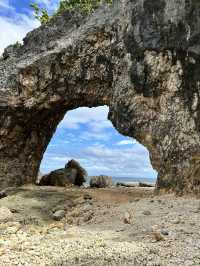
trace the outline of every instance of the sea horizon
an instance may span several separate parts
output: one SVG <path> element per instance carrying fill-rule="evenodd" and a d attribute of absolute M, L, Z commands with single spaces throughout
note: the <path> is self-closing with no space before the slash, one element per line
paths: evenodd
<path fill-rule="evenodd" d="M 114 183 L 115 184 L 119 182 L 146 182 L 155 184 L 156 182 L 156 178 L 149 178 L 145 177 L 147 178 L 141 177 L 118 177 L 112 176 L 112 179 Z M 88 183 L 90 179 L 91 176 L 88 176 L 86 183 Z"/>

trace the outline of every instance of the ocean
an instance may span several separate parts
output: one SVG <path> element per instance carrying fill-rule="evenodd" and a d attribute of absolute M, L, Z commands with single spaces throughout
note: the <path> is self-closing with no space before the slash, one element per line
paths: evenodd
<path fill-rule="evenodd" d="M 127 177 L 112 177 L 113 183 L 115 184 L 119 182 L 145 182 L 155 184 L 156 182 L 156 178 L 143 178 Z M 89 183 L 90 177 L 89 176 L 86 182 L 88 185 Z"/>
<path fill-rule="evenodd" d="M 113 177 L 113 181 L 116 185 L 117 182 L 144 182 L 151 183 L 155 184 L 156 183 L 156 179 L 152 178 L 143 178 L 127 177 Z"/>

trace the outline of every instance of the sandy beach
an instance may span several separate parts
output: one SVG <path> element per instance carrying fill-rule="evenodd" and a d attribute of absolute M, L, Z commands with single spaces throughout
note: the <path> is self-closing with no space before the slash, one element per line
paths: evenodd
<path fill-rule="evenodd" d="M 8 208 L 9 214 L 4 211 L 4 217 L 0 212 L 0 230 L 1 234 L 0 245 L 0 265 L 4 266 L 19 265 L 39 266 L 46 265 L 52 266 L 71 265 L 185 265 L 200 265 L 200 199 L 193 196 L 177 197 L 171 194 L 167 195 L 155 195 L 153 188 L 134 188 L 116 187 L 103 189 L 43 187 L 33 186 L 26 186 L 16 189 L 10 189 L 8 196 L 0 200 L 0 208 Z"/>

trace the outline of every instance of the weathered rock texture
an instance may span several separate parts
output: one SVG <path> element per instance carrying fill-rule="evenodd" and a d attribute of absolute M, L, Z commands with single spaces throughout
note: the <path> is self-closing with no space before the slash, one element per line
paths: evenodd
<path fill-rule="evenodd" d="M 103 6 L 89 16 L 85 16 L 77 12 L 65 13 L 51 20 L 49 24 L 41 27 L 28 34 L 25 39 L 22 47 L 9 47 L 0 62 L 0 186 L 20 185 L 27 182 L 32 182 L 36 177 L 43 154 L 58 124 L 68 110 L 83 106 L 92 107 L 103 105 L 108 105 L 110 109 L 109 118 L 118 131 L 124 134 L 135 138 L 149 149 L 153 167 L 159 172 L 157 187 L 171 189 L 179 191 L 200 191 L 200 107 L 199 103 L 200 85 L 200 2 L 196 0 L 124 0 L 115 2 L 114 7 Z"/>
<path fill-rule="evenodd" d="M 68 162 L 65 166 L 64 172 L 65 178 L 66 179 L 68 183 L 79 186 L 83 185 L 84 182 L 86 182 L 87 172 L 76 160 L 73 159 L 69 161 Z"/>
<path fill-rule="evenodd" d="M 39 179 L 41 180 L 37 180 L 36 184 L 44 186 L 59 186 L 74 185 L 79 186 L 83 185 L 84 182 L 86 182 L 86 178 L 87 174 L 86 170 L 82 167 L 81 166 L 78 162 L 74 160 L 70 160 L 65 166 L 65 168 L 58 169 L 53 171 L 46 175 L 44 175 Z"/>
<path fill-rule="evenodd" d="M 90 187 L 102 188 L 111 187 L 113 185 L 112 178 L 113 177 L 102 175 L 98 176 L 92 176 L 90 180 Z"/>

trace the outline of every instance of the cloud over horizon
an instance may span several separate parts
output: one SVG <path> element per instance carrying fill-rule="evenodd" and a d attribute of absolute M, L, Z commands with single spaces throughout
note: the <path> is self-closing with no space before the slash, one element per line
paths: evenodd
<path fill-rule="evenodd" d="M 89 175 L 95 175 L 104 174 L 119 177 L 150 178 L 156 178 L 156 173 L 152 168 L 149 157 L 149 153 L 147 149 L 135 140 L 121 135 L 116 131 L 111 122 L 107 118 L 109 109 L 106 105 L 100 107 L 92 108 L 82 107 L 68 112 L 60 123 L 54 136 L 45 154 L 41 168 L 45 173 L 57 168 L 62 168 L 68 160 L 73 159 L 78 160 L 87 170 Z"/>

